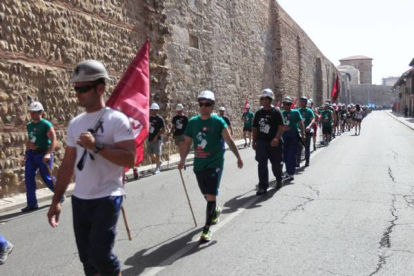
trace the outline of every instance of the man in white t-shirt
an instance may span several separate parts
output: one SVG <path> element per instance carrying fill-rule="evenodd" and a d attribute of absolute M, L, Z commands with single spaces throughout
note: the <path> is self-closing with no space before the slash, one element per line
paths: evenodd
<path fill-rule="evenodd" d="M 73 220 L 74 230 L 80 259 L 83 264 L 85 275 L 121 275 L 121 266 L 119 261 L 112 251 L 116 234 L 116 224 L 118 219 L 124 193 L 122 179 L 123 167 L 133 167 L 135 159 L 135 142 L 128 118 L 121 112 L 105 107 L 105 102 L 103 97 L 105 90 L 105 80 L 110 78 L 104 66 L 99 61 L 89 60 L 79 63 L 76 67 L 71 81 L 74 85 L 79 105 L 87 111 L 79 115 L 70 122 L 67 132 L 67 139 L 65 153 L 57 178 L 58 184 L 48 214 L 49 223 L 54 228 L 58 226 L 61 209 L 60 200 L 64 194 L 74 174 L 76 183 L 72 198 Z"/>

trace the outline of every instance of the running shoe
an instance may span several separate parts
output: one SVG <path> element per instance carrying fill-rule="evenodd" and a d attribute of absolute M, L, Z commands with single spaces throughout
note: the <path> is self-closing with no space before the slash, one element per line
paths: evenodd
<path fill-rule="evenodd" d="M 292 175 L 287 174 L 285 180 L 285 181 L 289 181 L 294 180 L 294 176 Z"/>
<path fill-rule="evenodd" d="M 263 195 L 267 193 L 267 189 L 259 188 L 257 192 L 256 193 L 257 196 L 259 196 Z"/>
<path fill-rule="evenodd" d="M 34 211 L 39 209 L 38 205 L 34 205 L 36 206 L 27 206 L 21 209 L 22 212 L 27 212 Z"/>
<path fill-rule="evenodd" d="M 156 168 L 153 173 L 155 175 L 159 174 L 160 173 L 160 169 L 158 168 Z"/>
<path fill-rule="evenodd" d="M 220 214 L 221 216 L 222 209 L 220 207 L 216 207 L 213 217 L 211 224 L 214 225 L 218 224 L 220 220 L 219 221 Z"/>
<path fill-rule="evenodd" d="M 3 265 L 7 259 L 8 256 L 12 251 L 14 247 L 10 242 L 7 242 L 7 243 L 6 247 L 2 250 L 0 252 L 0 265 Z"/>
<path fill-rule="evenodd" d="M 210 230 L 203 230 L 202 234 L 201 234 L 199 242 L 202 243 L 206 243 L 210 241 L 211 241 L 211 237 L 212 235 Z"/>

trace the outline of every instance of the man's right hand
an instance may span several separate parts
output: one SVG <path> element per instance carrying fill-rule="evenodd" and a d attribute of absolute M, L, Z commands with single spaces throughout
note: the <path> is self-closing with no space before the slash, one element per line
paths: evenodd
<path fill-rule="evenodd" d="M 185 164 L 185 160 L 180 160 L 180 162 L 178 164 L 178 169 L 181 170 L 184 168 Z"/>
<path fill-rule="evenodd" d="M 58 227 L 59 223 L 59 219 L 61 211 L 61 203 L 57 202 L 59 203 L 52 203 L 47 214 L 48 220 L 50 225 L 54 228 Z"/>
<path fill-rule="evenodd" d="M 25 154 L 23 157 L 23 159 L 21 165 L 24 166 L 25 166 L 27 158 Z"/>

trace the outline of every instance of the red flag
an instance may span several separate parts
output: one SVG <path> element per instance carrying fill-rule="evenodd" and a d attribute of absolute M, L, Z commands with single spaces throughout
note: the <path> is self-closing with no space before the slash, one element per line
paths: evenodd
<path fill-rule="evenodd" d="M 339 82 L 339 78 L 337 75 L 336 78 L 332 92 L 332 102 L 338 101 L 337 100 L 339 96 L 340 90 Z"/>
<path fill-rule="evenodd" d="M 297 101 L 297 97 L 292 104 L 291 107 L 291 109 L 294 109 L 296 105 Z"/>
<path fill-rule="evenodd" d="M 149 95 L 150 97 L 149 50 L 150 47 L 148 39 L 141 48 L 117 85 L 111 96 L 106 103 L 106 105 L 114 109 L 118 109 L 129 117 L 135 137 L 136 145 L 136 157 L 135 166 L 142 162 L 144 157 L 143 145 L 149 131 Z"/>
<path fill-rule="evenodd" d="M 247 112 L 247 108 L 246 107 L 249 103 L 249 101 L 250 100 L 246 99 L 244 104 L 243 111 L 244 113 Z"/>

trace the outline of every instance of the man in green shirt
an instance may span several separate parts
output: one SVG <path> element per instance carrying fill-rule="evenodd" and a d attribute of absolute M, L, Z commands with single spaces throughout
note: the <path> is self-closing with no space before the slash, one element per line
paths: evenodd
<path fill-rule="evenodd" d="M 282 114 L 284 119 L 285 125 L 285 129 L 283 135 L 284 144 L 284 148 L 283 152 L 287 175 L 285 180 L 293 180 L 295 172 L 296 164 L 296 157 L 298 149 L 299 143 L 299 139 L 305 140 L 305 130 L 301 115 L 297 109 L 291 109 L 294 100 L 290 97 L 285 97 L 282 102 L 283 106 L 282 107 L 283 109 Z M 300 131 L 301 135 L 298 135 Z"/>
<path fill-rule="evenodd" d="M 252 137 L 252 131 L 253 123 L 254 113 L 250 111 L 250 106 L 248 103 L 246 106 L 246 112 L 244 112 L 242 118 L 244 122 L 243 131 L 243 135 L 245 142 L 244 147 L 249 146 L 250 148 Z M 247 145 L 247 135 L 249 139 L 249 143 Z"/>
<path fill-rule="evenodd" d="M 212 114 L 215 102 L 215 96 L 213 92 L 208 90 L 204 90 L 198 95 L 199 115 L 190 119 L 185 133 L 186 137 L 184 142 L 180 148 L 180 155 L 181 159 L 178 165 L 179 170 L 184 168 L 186 156 L 189 152 L 192 142 L 195 150 L 194 169 L 199 187 L 207 202 L 206 215 L 206 222 L 200 238 L 200 242 L 207 242 L 211 240 L 211 235 L 210 226 L 218 223 L 218 218 L 221 212 L 221 210 L 216 203 L 220 181 L 224 163 L 224 153 L 221 142 L 223 137 L 231 150 L 237 158 L 237 164 L 240 169 L 244 166 L 237 148 L 229 132 L 228 127 L 224 120 L 218 116 Z"/>
<path fill-rule="evenodd" d="M 48 166 L 52 172 L 53 164 L 53 152 L 56 145 L 56 135 L 52 124 L 47 120 L 42 118 L 42 114 L 44 110 L 42 104 L 39 102 L 32 102 L 29 108 L 31 118 L 31 122 L 27 123 L 28 139 L 24 160 L 25 168 L 25 181 L 27 201 L 27 206 L 20 211 L 26 212 L 38 209 L 38 206 L 36 196 L 36 184 L 35 177 L 38 169 L 40 172 L 41 177 L 48 188 L 54 192 L 55 188 L 53 184 L 54 180 L 53 175 L 50 175 L 47 166 Z"/>
<path fill-rule="evenodd" d="M 305 144 L 304 142 L 305 152 L 305 161 L 306 159 L 305 167 L 309 166 L 310 162 L 310 148 L 311 140 L 313 133 L 313 125 L 315 121 L 315 117 L 314 113 L 311 109 L 307 107 L 308 101 L 309 100 L 305 97 L 303 95 L 300 99 L 299 103 L 300 107 L 298 110 L 301 114 L 305 129 L 306 139 Z M 300 143 L 299 145 L 297 157 L 297 167 L 301 166 L 300 165 L 301 158 L 303 147 Z"/>
<path fill-rule="evenodd" d="M 330 109 L 330 104 L 325 102 L 324 109 L 321 113 L 322 128 L 324 139 L 321 143 L 325 145 L 329 145 L 331 138 L 332 131 L 333 117 L 332 113 L 333 113 Z"/>

